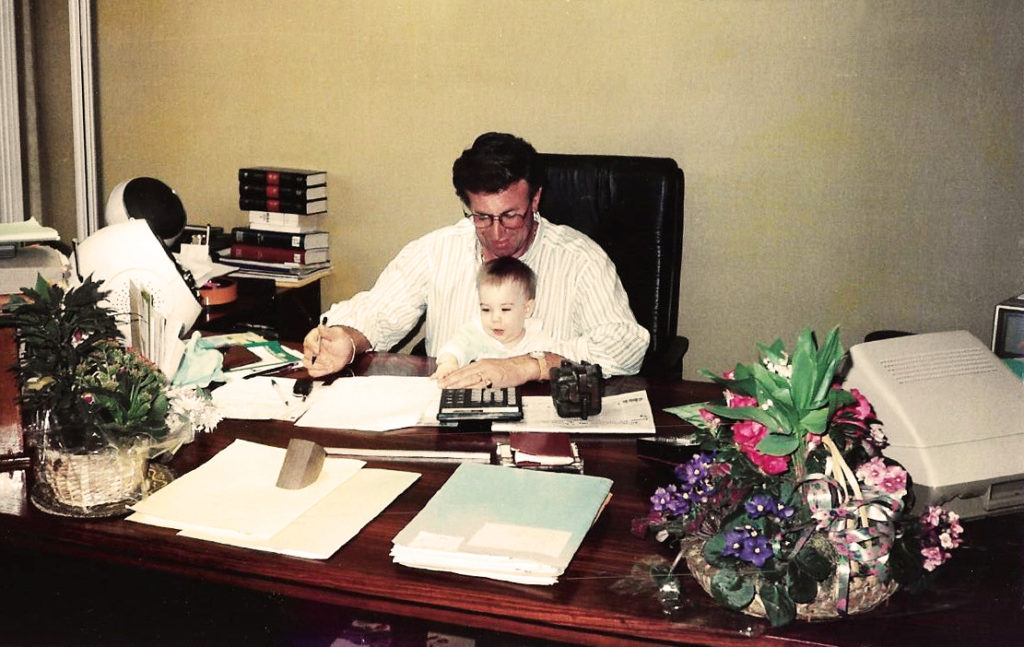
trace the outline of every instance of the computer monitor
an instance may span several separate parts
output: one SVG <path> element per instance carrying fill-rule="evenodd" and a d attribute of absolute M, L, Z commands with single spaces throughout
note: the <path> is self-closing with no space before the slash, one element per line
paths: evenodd
<path fill-rule="evenodd" d="M 998 304 L 995 308 L 991 349 L 998 357 L 1005 358 L 1024 357 L 1024 294 L 1006 300 Z"/>

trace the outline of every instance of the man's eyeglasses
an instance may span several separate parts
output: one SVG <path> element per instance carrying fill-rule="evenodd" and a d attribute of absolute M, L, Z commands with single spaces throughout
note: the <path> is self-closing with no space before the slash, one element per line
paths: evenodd
<path fill-rule="evenodd" d="M 516 213 L 507 213 L 496 216 L 484 214 L 478 214 L 464 209 L 464 213 L 465 217 L 470 218 L 476 227 L 482 229 L 490 227 L 496 219 L 505 229 L 516 229 L 523 226 L 527 217 L 526 214 Z"/>

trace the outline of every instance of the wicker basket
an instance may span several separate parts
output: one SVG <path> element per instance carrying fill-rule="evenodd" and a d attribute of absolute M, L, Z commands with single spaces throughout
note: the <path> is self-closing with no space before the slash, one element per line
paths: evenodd
<path fill-rule="evenodd" d="M 147 467 L 147 455 L 146 451 L 110 449 L 87 453 L 64 452 L 49 448 L 41 452 L 36 478 L 47 485 L 54 499 L 64 506 L 86 512 L 95 507 L 114 504 L 129 505 L 141 499 Z"/>
<path fill-rule="evenodd" d="M 858 576 L 851 579 L 848 600 L 848 607 L 845 614 L 841 613 L 837 607 L 839 583 L 834 575 L 819 586 L 819 593 L 815 602 L 796 604 L 796 617 L 801 620 L 810 621 L 819 621 L 835 619 L 843 616 L 869 612 L 893 595 L 900 586 L 894 581 L 883 582 L 874 576 Z M 704 556 L 704 540 L 685 540 L 683 544 L 684 558 L 693 577 L 710 596 L 711 594 L 711 582 L 717 568 L 707 562 Z M 766 617 L 765 609 L 759 595 L 755 595 L 754 600 L 742 611 L 746 614 L 762 618 Z"/>

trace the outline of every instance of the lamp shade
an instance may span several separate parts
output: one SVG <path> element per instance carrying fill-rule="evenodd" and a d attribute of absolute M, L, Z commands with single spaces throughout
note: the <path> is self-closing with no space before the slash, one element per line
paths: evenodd
<path fill-rule="evenodd" d="M 145 220 L 153 231 L 167 246 L 173 245 L 181 234 L 186 224 L 186 212 L 180 199 L 171 188 L 161 181 L 150 177 L 137 177 L 122 182 L 115 186 L 108 199 L 105 210 L 106 225 L 120 224 L 132 219 Z"/>

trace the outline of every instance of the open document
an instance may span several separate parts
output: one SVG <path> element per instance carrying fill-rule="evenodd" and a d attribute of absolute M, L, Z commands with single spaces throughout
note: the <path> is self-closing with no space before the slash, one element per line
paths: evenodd
<path fill-rule="evenodd" d="M 567 567 L 610 495 L 611 480 L 600 477 L 509 468 L 500 466 L 463 463 L 409 524 L 394 539 L 391 553 L 395 562 L 411 567 L 450 572 L 527 584 L 554 584 Z"/>
<path fill-rule="evenodd" d="M 287 450 L 236 439 L 232 444 L 204 464 L 131 507 L 136 512 L 127 518 L 131 521 L 178 529 L 179 535 L 237 546 L 304 557 L 326 559 L 374 518 L 417 478 L 419 474 L 387 470 L 363 470 L 364 461 L 327 457 L 317 481 L 301 489 L 286 489 L 275 486 Z"/>
<path fill-rule="evenodd" d="M 437 424 L 436 417 L 441 391 L 436 382 L 426 377 L 384 376 L 368 376 L 364 377 L 349 377 L 336 380 L 331 385 L 316 389 L 310 397 L 311 402 L 307 412 L 296 422 L 297 426 L 348 429 L 366 431 L 384 431 L 420 425 L 426 412 L 432 412 L 433 421 L 428 424 Z"/>

